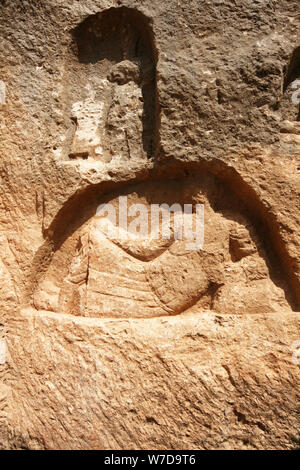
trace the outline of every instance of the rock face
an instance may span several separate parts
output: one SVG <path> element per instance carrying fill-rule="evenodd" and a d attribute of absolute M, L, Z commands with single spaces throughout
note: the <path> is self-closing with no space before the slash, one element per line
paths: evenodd
<path fill-rule="evenodd" d="M 69 236 L 60 244 L 57 250 L 52 252 L 48 267 L 41 272 L 34 273 L 33 290 L 33 302 L 36 309 L 93 317 L 152 317 L 164 315 L 180 314 L 193 305 L 221 313 L 261 313 L 292 309 L 288 302 L 289 293 L 277 259 L 277 266 L 271 266 L 276 254 L 269 251 L 269 261 L 263 244 L 251 223 L 242 214 L 243 207 L 216 178 L 201 174 L 197 177 L 186 177 L 181 180 L 161 180 L 139 184 L 122 190 L 128 209 L 135 204 L 143 205 L 151 222 L 151 207 L 161 206 L 166 201 L 184 207 L 190 200 L 204 208 L 204 242 L 201 248 L 190 249 L 190 243 L 184 239 L 184 232 L 175 240 L 175 233 L 164 239 L 161 232 L 157 238 L 152 237 L 127 239 L 102 237 L 101 226 L 97 212 Z M 116 209 L 116 216 L 120 217 L 120 198 L 113 195 L 106 197 L 107 203 Z M 189 217 L 191 226 L 197 224 L 196 213 L 178 215 Z M 52 240 L 47 240 L 46 245 L 52 246 L 58 228 L 53 233 Z M 184 219 L 178 228 L 185 230 Z M 169 228 L 176 228 L 174 222 Z"/>
<path fill-rule="evenodd" d="M 299 447 L 300 241 L 300 117 L 300 10 L 298 1 L 233 1 L 127 0 L 59 1 L 0 1 L 1 30 L 0 99 L 1 140 L 0 249 L 0 448 L 13 449 L 291 449 Z"/>

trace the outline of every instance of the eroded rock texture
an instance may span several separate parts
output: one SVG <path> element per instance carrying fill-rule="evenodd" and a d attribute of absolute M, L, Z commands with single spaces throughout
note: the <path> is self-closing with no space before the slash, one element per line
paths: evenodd
<path fill-rule="evenodd" d="M 290 449 L 299 447 L 299 373 L 300 279 L 299 196 L 300 13 L 298 1 L 225 1 L 126 0 L 69 1 L 0 1 L 1 60 L 0 65 L 1 192 L 0 201 L 0 448 L 15 449 Z M 150 214 L 152 206 L 192 205 L 187 219 L 199 234 L 196 205 L 204 208 L 204 241 L 200 248 L 190 249 L 191 238 L 179 236 L 173 211 L 169 238 L 161 225 L 155 237 L 150 229 L 140 237 L 123 237 L 129 226 L 109 238 L 98 225 L 108 219 L 98 213 L 102 204 L 110 204 L 119 218 L 120 199 L 126 196 L 128 205 L 137 204 Z M 132 212 L 127 222 L 137 223 Z"/>
<path fill-rule="evenodd" d="M 156 52 L 154 46 L 153 33 L 148 19 L 138 10 L 121 7 L 109 9 L 90 16 L 73 30 L 73 53 L 69 52 L 62 94 L 66 96 L 64 114 L 67 122 L 69 116 L 74 125 L 69 134 L 69 139 L 62 138 L 66 145 L 57 148 L 62 158 L 89 158 L 103 161 L 137 159 L 154 156 L 155 152 L 157 125 L 156 82 Z"/>
<path fill-rule="evenodd" d="M 289 296 L 288 288 L 281 273 L 281 262 L 269 248 L 270 261 L 253 225 L 241 214 L 247 210 L 230 193 L 217 178 L 201 174 L 197 177 L 187 177 L 182 180 L 159 180 L 140 184 L 123 190 L 122 194 L 126 194 L 128 207 L 138 203 L 148 208 L 149 220 L 151 205 L 169 202 L 169 207 L 178 202 L 182 208 L 190 201 L 204 206 L 204 244 L 202 248 L 190 250 L 190 244 L 184 238 L 175 240 L 175 233 L 164 240 L 162 232 L 159 238 L 150 238 L 131 239 L 111 239 L 101 236 L 97 213 L 67 237 L 53 254 L 50 263 L 45 272 L 35 274 L 33 305 L 38 309 L 89 317 L 152 317 L 182 313 L 194 304 L 201 309 L 210 309 L 222 313 L 257 313 L 279 311 L 283 309 L 292 310 L 287 300 Z M 118 214 L 119 198 L 113 195 L 106 197 L 106 201 L 112 204 Z M 195 213 L 190 215 L 191 220 L 197 218 Z M 277 265 L 272 267 L 272 260 Z M 51 239 L 45 243 L 51 244 Z"/>

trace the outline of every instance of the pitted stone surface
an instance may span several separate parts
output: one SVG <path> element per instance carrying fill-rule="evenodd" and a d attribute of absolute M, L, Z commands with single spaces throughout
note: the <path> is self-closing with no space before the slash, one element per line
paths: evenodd
<path fill-rule="evenodd" d="M 51 0 L 0 1 L 0 137 L 0 275 L 0 448 L 11 449 L 299 449 L 299 356 L 295 348 L 300 338 L 300 197 L 300 132 L 297 82 L 300 78 L 299 0 L 256 1 L 142 0 L 62 0 L 58 2 Z M 137 241 L 98 239 L 96 207 L 103 202 L 115 203 L 124 194 L 134 203 L 205 204 L 205 234 L 203 250 L 188 251 L 183 240 L 146 237 Z"/>

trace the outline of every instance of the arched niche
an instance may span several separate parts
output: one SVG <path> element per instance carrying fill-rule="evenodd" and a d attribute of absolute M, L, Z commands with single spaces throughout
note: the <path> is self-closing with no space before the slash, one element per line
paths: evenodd
<path fill-rule="evenodd" d="M 110 182 L 88 187 L 70 199 L 56 216 L 45 236 L 45 243 L 38 251 L 33 261 L 29 292 L 33 305 L 38 309 L 49 309 L 54 311 L 86 316 L 111 316 L 96 298 L 94 303 L 99 310 L 84 310 L 77 306 L 85 297 L 101 291 L 117 309 L 111 315 L 130 316 L 152 316 L 181 313 L 196 304 L 200 309 L 237 313 L 264 313 L 281 310 L 299 310 L 299 277 L 292 259 L 280 235 L 277 222 L 252 189 L 233 169 L 220 162 L 216 166 L 204 161 L 196 164 L 174 165 L 137 176 L 124 184 Z M 116 201 L 120 195 L 127 195 L 135 201 L 150 204 L 203 202 L 206 206 L 206 238 L 208 246 L 197 252 L 178 252 L 175 244 L 154 246 L 146 244 L 128 246 L 122 243 L 107 241 L 101 242 L 94 254 L 94 227 L 93 223 L 99 203 Z M 140 309 L 130 301 L 137 298 L 132 289 L 136 284 L 139 303 L 147 294 L 145 311 L 142 302 Z M 120 299 L 128 298 L 128 305 L 122 309 L 116 306 Z M 115 285 L 115 279 L 121 277 L 126 285 Z M 94 273 L 99 269 L 101 273 L 96 284 Z M 135 273 L 131 283 L 129 273 Z M 247 280 L 241 281 L 246 272 Z M 244 293 L 242 298 L 237 296 L 240 292 Z"/>
<path fill-rule="evenodd" d="M 155 157 L 158 147 L 158 109 L 156 85 L 156 75 L 157 53 L 154 42 L 154 37 L 150 20 L 138 10 L 124 7 L 112 8 L 88 17 L 72 31 L 73 43 L 73 51 L 66 61 L 65 88 L 66 113 L 69 113 L 70 128 L 65 143 L 65 155 L 67 159 L 90 159 L 102 161 L 151 158 Z"/>
<path fill-rule="evenodd" d="M 300 55 L 300 47 L 297 47 L 293 52 L 291 56 L 288 64 L 287 64 L 283 82 L 283 95 L 281 103 L 281 112 L 283 121 L 289 121 L 291 122 L 300 121 Z"/>

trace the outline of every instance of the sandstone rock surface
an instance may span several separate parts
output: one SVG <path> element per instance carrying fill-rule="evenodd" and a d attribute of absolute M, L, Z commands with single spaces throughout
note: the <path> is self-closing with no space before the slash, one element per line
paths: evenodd
<path fill-rule="evenodd" d="M 298 0 L 257 1 L 109 0 L 45 0 L 1 0 L 0 5 L 0 178 L 0 447 L 7 449 L 293 449 L 299 447 L 300 239 L 300 117 L 300 10 Z M 161 228 L 156 238 L 149 233 L 142 237 L 124 239 L 121 231 L 109 240 L 99 229 L 101 204 L 110 204 L 119 216 L 119 200 L 126 195 L 128 203 L 150 210 L 153 205 L 193 204 L 188 220 L 196 227 L 196 204 L 204 206 L 204 244 L 196 249 L 188 249 L 189 239 L 180 239 L 174 227 L 176 214 L 171 214 L 173 225 L 168 239 Z"/>

